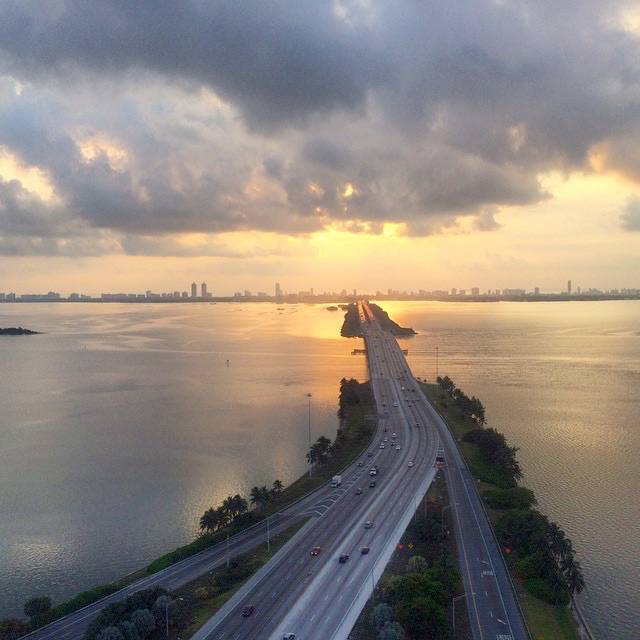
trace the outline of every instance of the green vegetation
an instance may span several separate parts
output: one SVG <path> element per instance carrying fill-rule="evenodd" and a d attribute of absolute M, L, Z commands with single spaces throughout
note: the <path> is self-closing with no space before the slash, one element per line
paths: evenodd
<path fill-rule="evenodd" d="M 402 327 L 389 318 L 388 314 L 376 304 L 369 303 L 369 307 L 383 329 L 388 331 L 395 336 L 411 336 L 417 333 L 411 328 Z M 347 308 L 343 325 L 341 329 L 341 336 L 346 337 L 362 337 L 362 332 L 356 303 L 350 303 Z"/>
<path fill-rule="evenodd" d="M 533 491 L 517 484 L 522 475 L 516 456 L 517 448 L 509 447 L 503 434 L 491 428 L 485 428 L 484 408 L 477 398 L 468 399 L 447 377 L 438 379 L 438 385 L 423 384 L 423 388 L 433 404 L 446 419 L 472 472 L 482 483 L 482 493 L 497 536 L 504 550 L 528 624 L 535 638 L 576 639 L 577 635 L 567 605 L 574 593 L 579 593 L 584 587 L 584 580 L 570 540 L 558 526 L 534 508 L 536 501 Z"/>
<path fill-rule="evenodd" d="M 341 330 L 341 336 L 346 337 L 362 337 L 360 322 L 356 303 L 350 303 L 347 308 L 344 321 Z"/>
<path fill-rule="evenodd" d="M 106 606 L 90 625 L 85 636 L 86 640 L 127 640 L 131 639 L 142 640 L 151 637 L 156 628 L 164 626 L 166 619 L 172 620 L 176 609 L 175 603 L 166 590 L 159 587 L 155 587 L 135 593 L 121 601 Z"/>
<path fill-rule="evenodd" d="M 31 330 L 20 327 L 12 327 L 8 328 L 0 328 L 0 335 L 36 335 L 40 333 L 36 331 Z"/>
<path fill-rule="evenodd" d="M 457 568 L 455 538 L 452 531 L 443 475 L 439 473 L 436 480 L 418 508 L 414 519 L 407 528 L 396 551 L 392 557 L 374 594 L 374 601 L 367 604 L 350 635 L 355 640 L 383 640 L 396 639 L 437 640 L 453 637 L 450 622 L 452 618 L 452 599 L 462 593 L 463 589 Z M 456 638 L 467 640 L 471 635 L 464 603 L 458 603 L 456 610 Z"/>
<path fill-rule="evenodd" d="M 417 334 L 412 328 L 408 328 L 402 327 L 388 317 L 388 313 L 383 310 L 382 308 L 375 304 L 369 302 L 369 307 L 383 329 L 390 332 L 393 336 L 411 336 Z"/>

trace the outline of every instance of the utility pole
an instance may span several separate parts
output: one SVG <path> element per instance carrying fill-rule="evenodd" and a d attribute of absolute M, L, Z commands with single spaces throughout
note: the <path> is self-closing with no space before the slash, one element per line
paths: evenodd
<path fill-rule="evenodd" d="M 309 464 L 309 477 L 311 480 L 312 471 L 311 448 L 311 402 L 312 394 L 307 392 L 308 404 L 308 442 Z"/>

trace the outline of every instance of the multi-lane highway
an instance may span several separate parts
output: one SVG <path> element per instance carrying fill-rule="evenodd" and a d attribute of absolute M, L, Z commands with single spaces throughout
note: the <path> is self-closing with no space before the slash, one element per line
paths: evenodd
<path fill-rule="evenodd" d="M 367 451 L 347 469 L 342 472 L 342 485 L 304 510 L 312 521 L 267 567 L 194 636 L 194 640 L 210 640 L 283 638 L 286 633 L 294 633 L 297 638 L 324 640 L 346 637 L 362 606 L 401 536 L 419 501 L 435 474 L 434 464 L 438 443 L 437 436 L 425 426 L 428 416 L 417 384 L 411 375 L 396 341 L 368 316 L 368 307 L 361 305 L 360 310 L 368 353 L 371 378 L 378 407 L 378 423 L 376 435 Z M 373 466 L 377 468 L 376 476 L 369 475 Z"/>
<path fill-rule="evenodd" d="M 445 447 L 448 464 L 445 471 L 473 634 L 477 640 L 521 640 L 528 638 L 490 529 L 470 477 L 447 428 L 423 396 L 394 337 L 381 328 L 365 302 L 358 305 L 378 415 L 377 430 L 369 449 L 342 473 L 342 485 L 336 488 L 324 487 L 269 519 L 271 535 L 305 519 L 308 523 L 194 636 L 194 640 L 282 639 L 288 632 L 303 640 L 345 638 L 434 475 L 437 446 Z M 124 590 L 28 636 L 40 640 L 81 640 L 87 626 L 103 605 L 156 583 L 174 589 L 217 567 L 229 557 L 246 551 L 267 539 L 267 523 L 262 523 L 225 543 L 136 583 Z M 377 476 L 369 475 L 372 467 L 377 466 Z"/>

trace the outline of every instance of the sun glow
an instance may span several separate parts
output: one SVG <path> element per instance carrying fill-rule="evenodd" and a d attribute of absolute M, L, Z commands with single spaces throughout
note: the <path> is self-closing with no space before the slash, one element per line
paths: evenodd
<path fill-rule="evenodd" d="M 36 194 L 43 200 L 50 201 L 55 198 L 54 188 L 45 172 L 34 166 L 28 167 L 22 165 L 16 156 L 10 153 L 4 148 L 0 146 L 0 178 L 5 181 L 16 180 L 20 182 L 23 188 Z"/>

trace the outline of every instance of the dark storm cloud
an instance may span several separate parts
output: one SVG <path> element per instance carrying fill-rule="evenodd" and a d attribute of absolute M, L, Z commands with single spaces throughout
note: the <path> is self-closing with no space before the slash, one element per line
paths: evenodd
<path fill-rule="evenodd" d="M 360 31 L 355 39 L 352 30 L 335 16 L 331 3 L 308 0 L 264 2 L 260 0 L 202 2 L 95 0 L 65 0 L 49 3 L 19 0 L 4 2 L 0 16 L 0 37 L 8 68 L 12 73 L 37 78 L 51 74 L 61 77 L 80 72 L 118 73 L 130 68 L 144 68 L 189 82 L 208 85 L 239 106 L 252 126 L 269 129 L 310 113 L 339 107 L 352 108 L 362 104 L 370 87 L 378 84 L 385 61 L 381 51 L 366 45 L 366 34 Z"/>
<path fill-rule="evenodd" d="M 382 229 L 384 222 L 405 223 L 409 234 L 433 234 L 467 215 L 478 231 L 499 228 L 492 214 L 499 205 L 529 205 L 548 197 L 537 180 L 544 171 L 590 170 L 590 153 L 597 147 L 606 165 L 639 181 L 640 50 L 638 37 L 613 26 L 622 2 L 569 2 L 360 0 L 233 1 L 5 0 L 0 9 L 0 145 L 23 165 L 40 169 L 48 178 L 57 199 L 45 203 L 19 185 L 2 184 L 1 248 L 38 247 L 28 238 L 66 237 L 65 246 L 84 246 L 92 230 L 97 234 L 96 251 L 112 250 L 101 234 L 114 233 L 125 252 L 180 255 L 185 249 L 170 239 L 176 233 L 257 230 L 302 235 L 336 222 L 347 230 Z"/>

